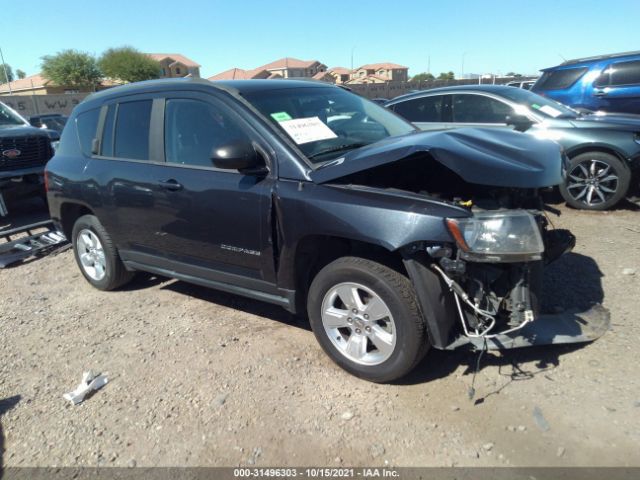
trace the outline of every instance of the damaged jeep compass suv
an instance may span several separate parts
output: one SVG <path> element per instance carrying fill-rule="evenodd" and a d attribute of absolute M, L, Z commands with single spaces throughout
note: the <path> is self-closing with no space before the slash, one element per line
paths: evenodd
<path fill-rule="evenodd" d="M 574 238 L 568 231 L 549 230 L 537 189 L 561 183 L 562 154 L 555 143 L 514 132 L 464 129 L 443 133 L 416 132 L 411 125 L 384 108 L 340 88 L 314 82 L 266 80 L 215 82 L 191 79 L 151 81 L 114 88 L 91 96 L 75 109 L 65 129 L 57 153 L 46 169 L 51 216 L 73 243 L 76 260 L 85 278 L 98 289 L 112 290 L 126 283 L 138 269 L 281 305 L 289 311 L 308 314 L 313 331 L 325 352 L 345 370 L 374 382 L 392 381 L 408 373 L 431 347 L 445 349 L 479 341 L 491 348 L 522 346 L 564 337 L 565 341 L 589 341 L 600 334 L 583 326 L 607 320 L 603 311 L 562 319 L 538 314 L 538 299 L 543 265 L 573 247 Z"/>

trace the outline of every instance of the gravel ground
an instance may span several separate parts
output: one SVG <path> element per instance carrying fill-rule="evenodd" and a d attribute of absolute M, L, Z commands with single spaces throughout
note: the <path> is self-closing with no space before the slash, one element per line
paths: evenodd
<path fill-rule="evenodd" d="M 555 225 L 572 230 L 578 237 L 577 248 L 552 267 L 547 278 L 545 304 L 554 310 L 601 301 L 611 312 L 612 330 L 594 344 L 537 348 L 485 355 L 477 378 L 475 402 L 467 397 L 477 356 L 469 352 L 430 352 L 412 375 L 397 385 L 377 385 L 361 381 L 340 370 L 322 353 L 306 323 L 273 306 L 166 279 L 141 276 L 123 291 L 105 293 L 91 288 L 78 271 L 71 250 L 0 272 L 0 352 L 0 459 L 3 466 L 88 466 L 339 465 L 449 466 L 640 465 L 640 396 L 637 355 L 640 266 L 640 224 L 637 211 L 629 207 L 606 213 L 580 212 L 565 209 Z M 86 369 L 108 372 L 110 383 L 79 406 L 71 406 L 61 394 L 74 389 Z"/>

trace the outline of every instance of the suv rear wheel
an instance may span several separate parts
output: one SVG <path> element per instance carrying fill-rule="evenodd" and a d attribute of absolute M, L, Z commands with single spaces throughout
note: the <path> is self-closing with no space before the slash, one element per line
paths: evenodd
<path fill-rule="evenodd" d="M 627 193 L 630 181 L 631 173 L 624 163 L 614 155 L 602 152 L 587 152 L 574 157 L 570 162 L 565 183 L 560 185 L 560 192 L 567 203 L 574 208 L 593 210 L 605 210 L 612 207 L 620 201 Z"/>
<path fill-rule="evenodd" d="M 76 261 L 82 273 L 89 283 L 100 290 L 112 290 L 130 281 L 135 273 L 127 271 L 119 256 L 110 236 L 95 216 L 91 215 L 84 215 L 75 222 L 72 233 L 72 239 Z"/>
<path fill-rule="evenodd" d="M 311 326 L 317 339 L 324 350 L 340 367 L 357 376 L 375 382 L 389 382 L 406 375 L 423 357 L 429 347 L 424 320 L 418 308 L 415 292 L 408 278 L 380 263 L 357 257 L 343 257 L 325 266 L 314 279 L 309 290 L 307 305 Z"/>

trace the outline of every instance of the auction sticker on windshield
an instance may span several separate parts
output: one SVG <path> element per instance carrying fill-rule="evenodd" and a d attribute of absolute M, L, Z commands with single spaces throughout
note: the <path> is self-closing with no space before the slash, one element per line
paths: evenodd
<path fill-rule="evenodd" d="M 337 135 L 325 124 L 317 117 L 311 117 L 294 119 L 278 122 L 294 141 L 297 144 L 304 144 L 317 141 L 337 138 Z"/>
<path fill-rule="evenodd" d="M 532 107 L 539 110 L 548 115 L 554 118 L 559 117 L 562 113 L 562 112 L 556 109 L 551 106 L 547 105 L 540 106 L 536 104 L 533 104 Z"/>

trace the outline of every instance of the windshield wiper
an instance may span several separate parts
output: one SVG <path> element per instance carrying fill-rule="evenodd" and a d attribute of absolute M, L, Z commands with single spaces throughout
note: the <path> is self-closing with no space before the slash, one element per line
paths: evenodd
<path fill-rule="evenodd" d="M 369 145 L 368 143 L 361 142 L 357 143 L 345 144 L 332 147 L 316 152 L 306 156 L 310 159 L 326 154 L 331 153 L 354 149 Z"/>

